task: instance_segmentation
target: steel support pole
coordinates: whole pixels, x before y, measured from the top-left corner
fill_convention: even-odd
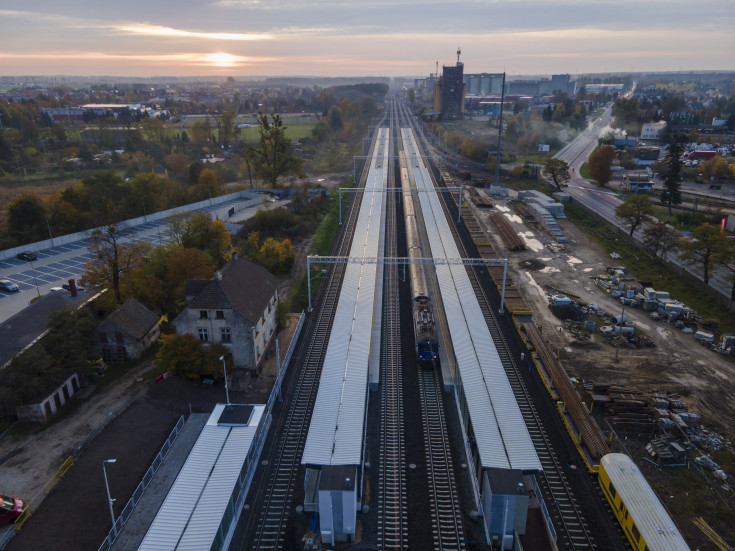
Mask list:
[[[308,312],[310,313],[312,312],[311,293],[311,279],[310,274],[311,276],[310,267],[310,259],[307,255],[307,282],[308,304]]]
[[[508,263],[507,259],[504,259],[504,261],[503,268],[504,266],[503,279],[501,297],[501,304],[499,312],[501,314],[505,313],[504,312],[504,301],[506,285],[506,281],[507,267]]]
[[[112,505],[114,500],[111,498],[108,481],[106,473],[105,464],[114,462],[117,460],[106,460],[102,462],[105,483],[108,501],[109,508],[112,522],[112,527],[113,535],[116,540],[117,536],[117,530],[115,518],[114,516],[113,505]]]
[[[339,225],[342,225],[342,214],[341,195],[341,191],[342,193],[341,187],[339,190],[338,188],[339,208]]]
[[[278,398],[279,402],[283,402],[281,391],[283,380],[280,376],[281,368],[280,356],[279,341],[277,337],[275,342],[276,346],[277,364],[277,378],[280,378],[280,381],[278,385]]]
[[[457,222],[459,225],[461,218],[462,198],[462,191],[461,186],[458,190],[459,200],[458,213]]]

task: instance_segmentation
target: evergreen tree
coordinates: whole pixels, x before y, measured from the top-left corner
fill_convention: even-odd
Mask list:
[[[671,215],[672,204],[679,204],[682,202],[681,193],[681,174],[682,170],[681,157],[684,146],[685,136],[678,134],[674,135],[670,134],[668,139],[669,143],[669,149],[666,158],[668,167],[665,178],[664,185],[664,189],[661,196],[662,202],[668,204],[668,214]]]

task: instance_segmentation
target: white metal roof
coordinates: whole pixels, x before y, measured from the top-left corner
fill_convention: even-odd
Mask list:
[[[604,455],[601,461],[601,466],[607,474],[616,491],[620,495],[634,522],[644,540],[649,551],[690,551],[690,547],[686,543],[670,516],[636,465],[627,455],[618,453]]]
[[[321,375],[320,383],[301,463],[312,465],[355,465],[361,463],[371,338],[376,286],[377,264],[347,264]],[[381,128],[378,132],[378,153],[372,158],[350,252],[351,257],[377,257],[383,216],[387,175],[388,131]]]
[[[478,302],[465,267],[461,265],[437,265],[435,269],[448,326],[481,461],[484,468],[508,468],[541,471],[541,465]],[[432,257],[459,258],[460,254],[436,193],[418,193]],[[403,140],[410,158],[408,165],[415,178],[417,189],[433,190],[432,180],[421,158],[416,153],[413,131],[402,129]]]
[[[210,549],[238,477],[241,472],[265,409],[265,405],[254,405],[248,426],[219,426],[217,422],[226,405],[218,404],[211,415],[139,547],[139,551],[193,550]]]

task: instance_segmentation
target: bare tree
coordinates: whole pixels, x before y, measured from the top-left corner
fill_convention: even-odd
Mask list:
[[[85,266],[85,272],[81,279],[81,284],[96,287],[111,285],[117,303],[123,302],[120,291],[121,278],[124,272],[133,268],[140,267],[144,262],[147,243],[141,242],[125,244],[121,242],[125,229],[123,225],[108,225],[101,229],[94,230],[91,234],[92,242],[88,247],[91,257]]]
[[[676,229],[661,221],[657,221],[644,229],[643,234],[643,242],[645,246],[651,253],[655,257],[661,262],[669,251],[676,249],[681,234]]]

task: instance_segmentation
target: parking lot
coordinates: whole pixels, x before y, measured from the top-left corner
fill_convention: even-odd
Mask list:
[[[10,293],[0,289],[0,322],[5,321],[26,307],[33,298],[40,295],[45,295],[73,278],[77,280],[82,276],[90,256],[88,248],[93,241],[88,237],[79,241],[34,252],[36,259],[30,262],[13,258],[0,261],[0,279],[9,279],[19,287],[19,292]],[[170,243],[170,235],[167,218],[127,227],[122,231],[123,243],[147,241],[154,247]],[[226,221],[228,217],[228,210],[241,210],[242,206],[257,207],[260,201],[259,196],[253,199],[198,208],[196,212],[204,212]],[[248,208],[250,217],[258,208]]]

